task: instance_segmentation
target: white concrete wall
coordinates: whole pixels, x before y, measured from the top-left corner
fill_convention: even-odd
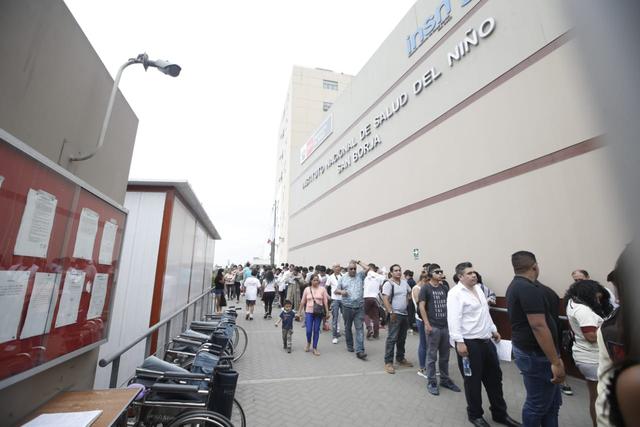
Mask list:
[[[452,0],[452,19],[409,58],[403,48],[405,38],[441,1],[418,1],[333,106],[335,133],[312,156],[304,172],[292,178],[289,225],[289,261],[299,264],[334,263],[356,258],[387,265],[397,262],[416,271],[425,262],[439,262],[450,275],[457,262],[471,260],[501,296],[512,274],[509,255],[516,250],[527,249],[536,252],[542,267],[542,279],[562,295],[570,282],[569,274],[573,269],[585,268],[602,281],[625,243],[626,231],[614,209],[618,199],[609,186],[606,149],[585,152],[556,163],[414,210],[412,205],[543,157],[552,162],[554,153],[600,136],[604,131],[598,118],[596,104],[576,55],[577,45],[570,35],[571,23],[555,1],[515,2],[506,0],[476,1],[463,8]],[[359,131],[404,91],[410,96],[407,105],[371,133],[378,135],[382,143],[339,175],[336,164],[303,189],[304,178],[327,162],[330,155],[354,137],[360,146],[374,137],[360,141]],[[446,57],[465,36],[466,32],[491,17],[496,21],[495,31],[450,68]],[[413,93],[413,83],[434,66],[442,75],[418,96]],[[420,258],[414,261],[412,249],[420,249]],[[375,220],[381,215],[390,215],[384,220]]]
[[[278,154],[275,198],[277,202],[278,209],[276,221],[276,262],[283,262],[287,260],[289,203],[290,180],[297,175],[301,169],[300,158],[300,149],[327,116],[333,112],[333,106],[327,113],[323,109],[323,102],[329,102],[334,103],[339,96],[350,84],[352,76],[347,74],[322,69],[294,66],[292,72],[279,131]],[[323,87],[323,80],[334,81],[338,83],[338,90],[327,89]]]
[[[108,357],[134,340],[148,329],[154,289],[158,253],[166,194],[162,192],[127,192],[125,199],[125,206],[129,211],[118,277],[118,282],[111,319],[108,342],[100,347],[100,358]],[[135,368],[141,364],[144,358],[145,342],[143,341],[121,357],[118,384],[124,382],[135,372]],[[104,368],[97,367],[94,388],[108,388],[111,366]]]

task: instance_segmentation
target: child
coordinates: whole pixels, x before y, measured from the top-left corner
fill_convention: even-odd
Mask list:
[[[285,300],[283,310],[280,314],[280,319],[275,323],[275,327],[278,327],[279,323],[282,322],[282,331],[283,347],[288,351],[286,352],[291,353],[292,345],[293,323],[294,318],[296,314],[294,310],[292,310],[292,302],[289,300]]]

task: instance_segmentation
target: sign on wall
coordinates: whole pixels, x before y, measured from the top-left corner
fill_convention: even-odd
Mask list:
[[[300,154],[300,163],[302,164],[333,132],[333,115],[331,114],[325,119],[319,127],[312,135],[306,143],[301,147]]]

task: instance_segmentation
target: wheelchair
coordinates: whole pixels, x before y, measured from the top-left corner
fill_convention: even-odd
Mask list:
[[[127,426],[150,427],[206,426],[243,427],[247,424],[244,411],[234,396],[238,378],[238,373],[232,369],[232,357],[221,352],[222,346],[213,346],[208,348],[201,349],[196,353],[190,371],[154,356],[147,357],[141,367],[137,368],[135,376],[129,381],[129,387],[136,387],[142,389],[131,404],[127,417]]]
[[[168,343],[164,360],[178,365],[188,370],[198,350],[212,346],[221,346],[223,353],[227,356],[232,356],[231,360],[235,362],[241,358],[246,351],[248,340],[246,331],[235,323],[237,312],[235,308],[230,308],[220,315],[207,315],[205,321],[193,321],[188,329]]]

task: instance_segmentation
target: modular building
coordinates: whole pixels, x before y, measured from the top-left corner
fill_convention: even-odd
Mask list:
[[[187,181],[147,181],[129,181],[124,206],[130,211],[124,238],[118,281],[119,285],[115,297],[111,330],[108,342],[100,347],[100,358],[106,358],[126,347],[153,326],[195,300],[211,287],[215,240],[219,240],[220,236]],[[144,360],[145,344],[144,340],[122,355],[119,365],[118,386],[124,385]],[[97,367],[95,388],[108,388],[111,369],[110,365],[105,368]],[[192,306],[187,314],[189,319],[202,317],[202,304],[196,308]],[[182,322],[175,321],[169,336],[175,336],[182,332]],[[159,334],[154,348],[164,347],[164,336]]]
[[[541,280],[562,295],[571,282],[570,271],[580,268],[589,270],[595,279],[603,281],[627,241],[624,227],[614,208],[620,204],[611,184],[603,126],[581,62],[569,12],[561,2],[550,0],[518,2],[506,0],[420,0],[413,6],[327,112],[331,125],[327,137],[307,156],[292,164],[287,223],[287,261],[300,265],[342,263],[357,259],[388,266],[393,263],[418,271],[424,262],[438,262],[450,276],[457,262],[471,261],[498,295],[503,295],[513,275],[509,256],[518,249],[535,252],[541,267]]]

